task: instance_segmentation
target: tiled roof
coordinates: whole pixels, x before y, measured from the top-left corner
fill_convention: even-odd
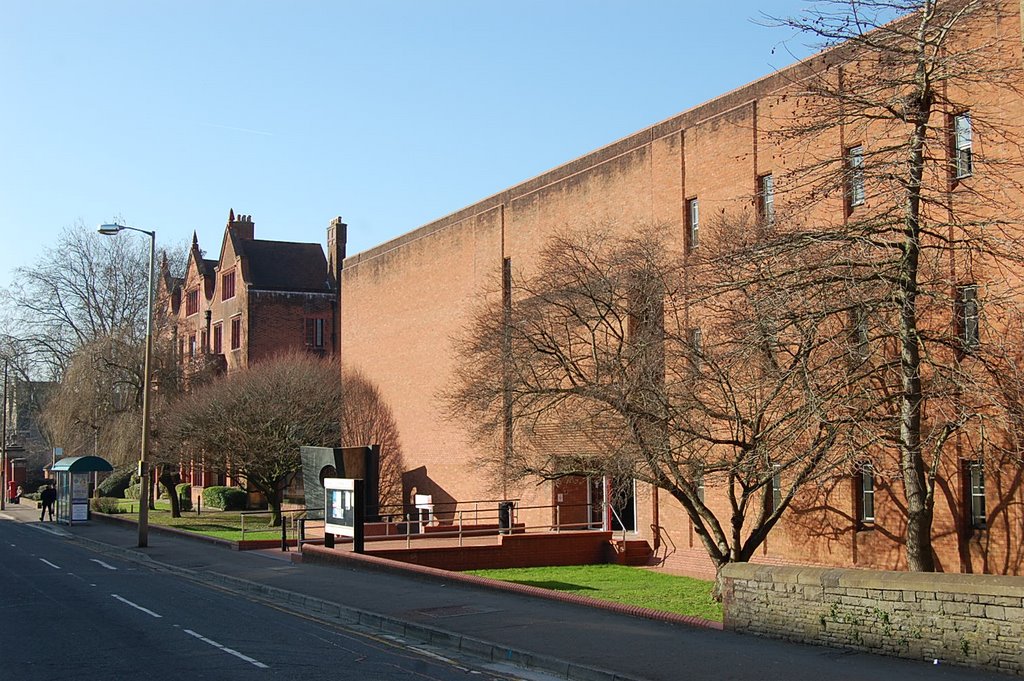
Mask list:
[[[326,259],[320,244],[312,244],[262,240],[238,240],[248,264],[249,284],[254,288],[260,290],[307,292],[331,292],[332,288],[328,272]]]

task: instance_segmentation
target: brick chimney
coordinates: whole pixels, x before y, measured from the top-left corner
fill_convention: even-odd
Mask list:
[[[332,280],[335,284],[337,291],[340,280],[340,273],[343,261],[346,256],[347,232],[347,226],[339,215],[331,221],[327,230],[327,252],[328,270]]]
[[[254,225],[251,215],[236,215],[231,208],[228,220],[227,229],[233,232],[238,238],[250,240],[254,240]]]

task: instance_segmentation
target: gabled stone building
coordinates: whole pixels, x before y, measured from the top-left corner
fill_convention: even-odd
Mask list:
[[[186,384],[201,372],[218,373],[233,371],[287,352],[308,352],[327,357],[336,353],[337,345],[338,266],[345,256],[346,227],[339,217],[328,226],[328,256],[318,244],[255,239],[255,227],[251,215],[236,215],[230,211],[217,259],[206,259],[194,233],[183,278],[172,277],[165,266],[158,282],[158,297],[166,306],[161,334],[169,338]],[[208,471],[192,480],[195,485],[223,482],[223,475]]]

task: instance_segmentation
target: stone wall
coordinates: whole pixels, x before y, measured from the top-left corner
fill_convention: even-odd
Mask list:
[[[803,642],[860,650],[901,657],[987,668],[1024,676],[1024,577],[903,572],[734,564],[723,570],[724,622],[726,629]]]

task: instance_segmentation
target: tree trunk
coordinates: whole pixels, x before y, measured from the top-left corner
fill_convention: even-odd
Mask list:
[[[931,543],[932,497],[929,493],[921,445],[921,406],[922,402],[921,351],[917,320],[917,305],[921,230],[920,219],[921,187],[924,165],[924,136],[927,131],[927,112],[921,112],[911,144],[909,163],[910,177],[908,182],[902,265],[896,293],[900,317],[899,331],[901,344],[901,384],[899,442],[902,478],[907,502],[906,556],[909,570],[931,572],[935,569]]]
[[[181,512],[180,501],[177,494],[176,485],[178,484],[179,476],[163,468],[158,478],[159,482],[168,492],[171,504],[171,514],[173,518],[181,518]]]

